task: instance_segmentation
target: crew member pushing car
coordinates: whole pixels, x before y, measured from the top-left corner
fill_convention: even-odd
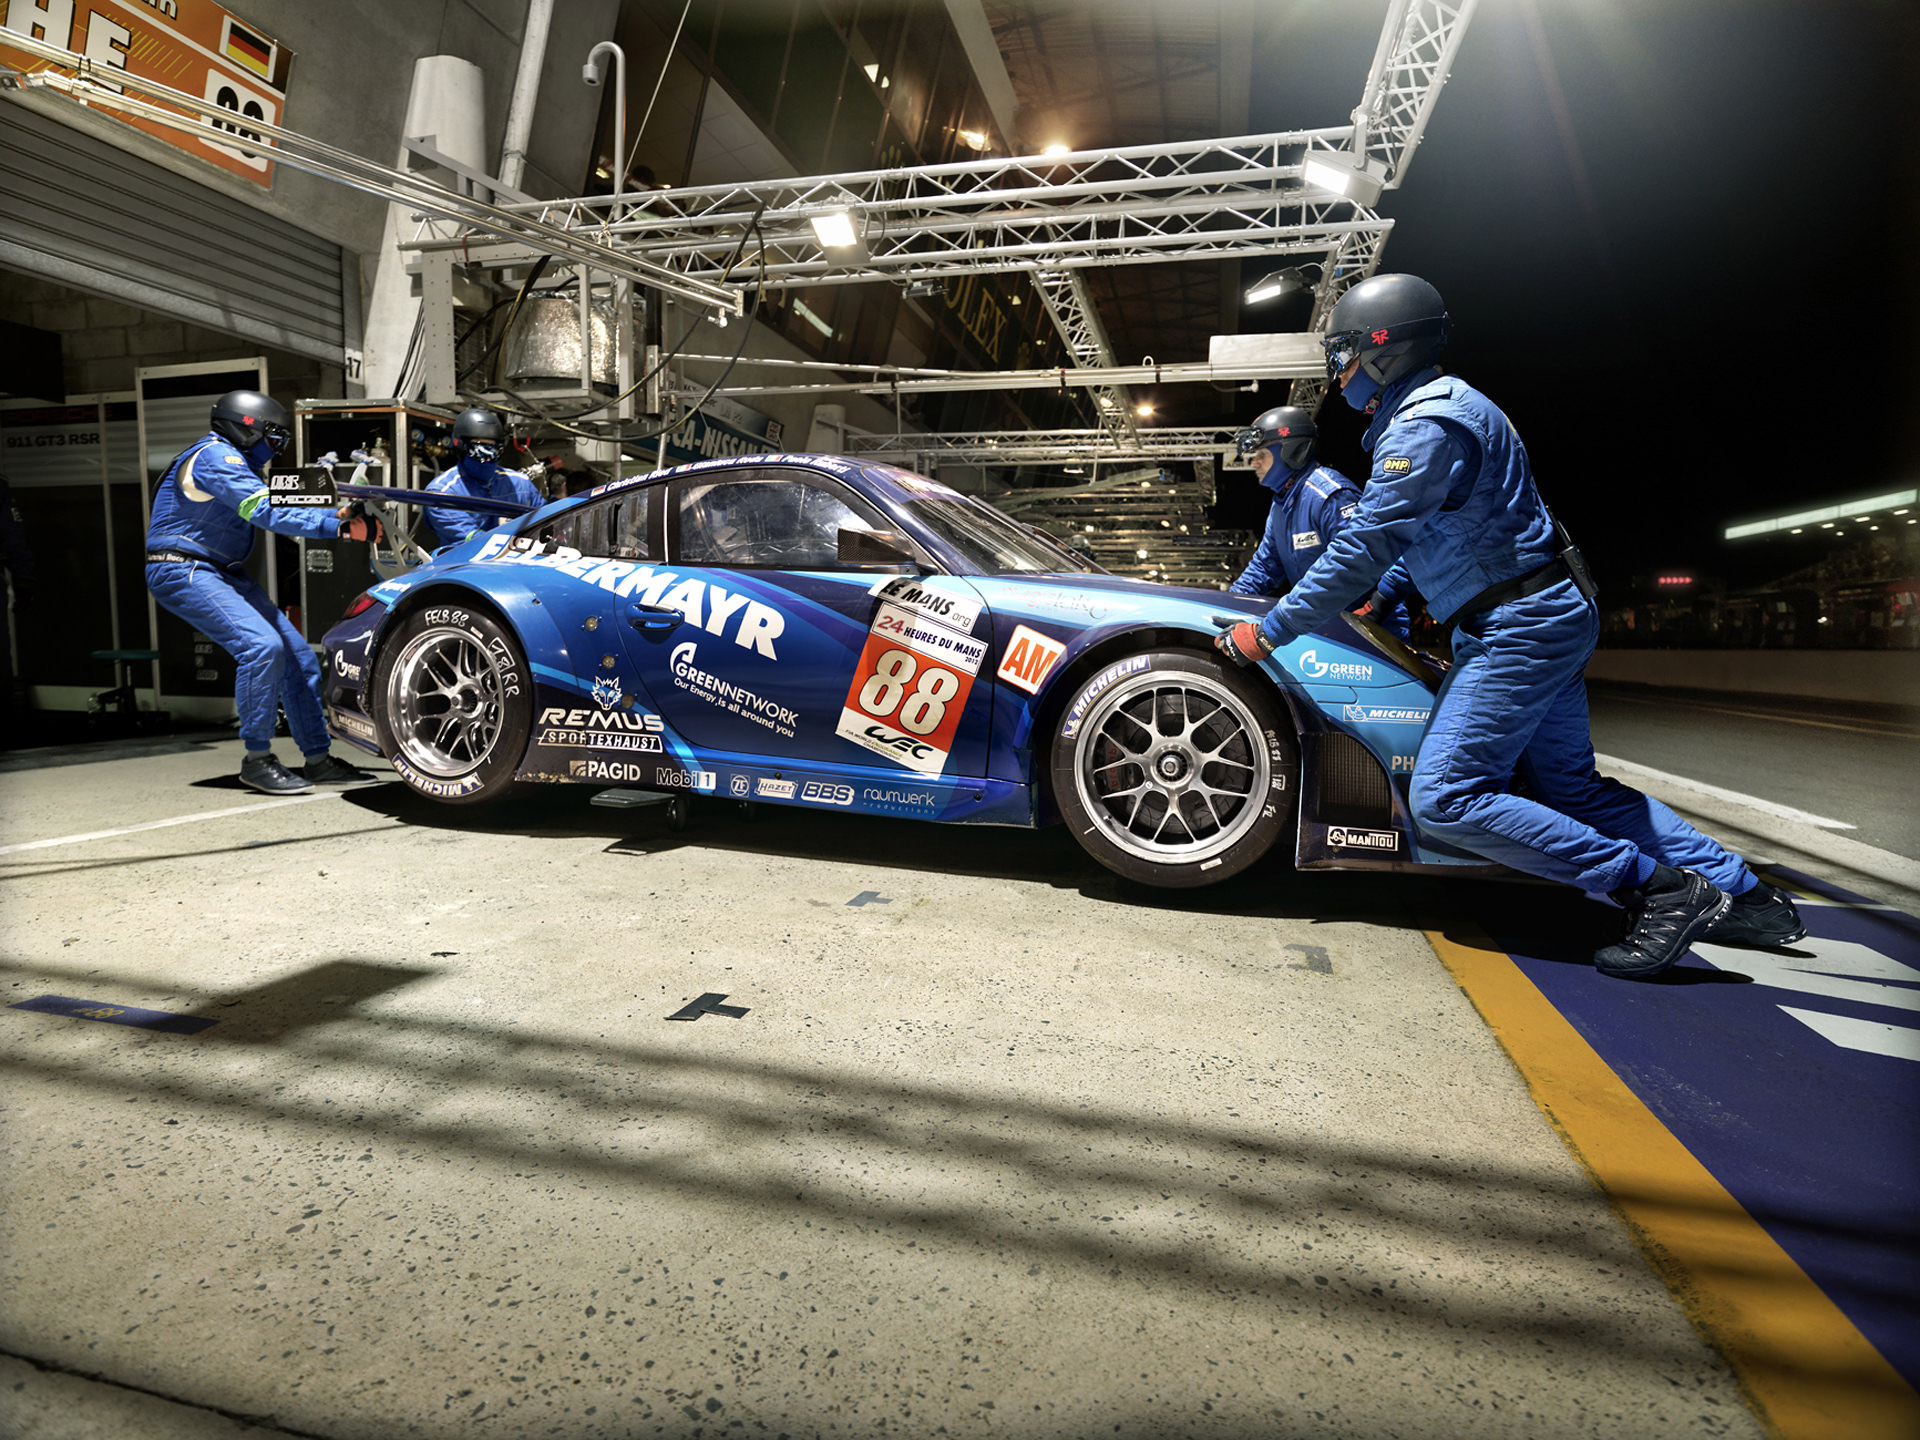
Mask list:
[[[458,456],[457,462],[428,485],[427,493],[477,497],[522,503],[536,508],[545,501],[526,476],[497,463],[506,439],[506,429],[494,410],[476,406],[461,413],[454,421],[452,447]],[[427,505],[423,515],[442,548],[498,526],[502,517],[460,509]]]
[[[1504,414],[1476,389],[1436,368],[1450,323],[1435,287],[1411,275],[1384,275],[1356,284],[1333,308],[1324,341],[1328,371],[1350,406],[1373,416],[1362,445],[1374,456],[1372,476],[1356,511],[1299,583],[1258,624],[1242,621],[1216,638],[1221,651],[1245,666],[1318,627],[1400,560],[1436,615],[1453,625],[1453,664],[1438,693],[1413,771],[1410,796],[1415,821],[1427,832],[1518,870],[1610,895],[1632,917],[1624,939],[1597,952],[1596,966],[1613,977],[1648,978],[1668,969],[1699,937],[1734,944],[1782,945],[1806,934],[1791,899],[1755,878],[1745,863],[1648,796],[1596,773],[1583,673],[1597,640],[1597,608],[1583,562],[1540,498],[1523,444]],[[1512,793],[1517,769],[1526,793]]]
[[[270,503],[267,470],[290,436],[287,412],[275,401],[256,391],[232,391],[212,406],[209,431],[171,462],[155,494],[146,542],[146,581],[157,602],[220,645],[236,660],[239,731],[245,749],[239,779],[250,788],[274,795],[306,792],[316,783],[364,782],[374,775],[332,756],[320,702],[321,676],[311,648],[245,568],[258,529],[313,539],[379,539],[379,522],[321,508],[276,508]],[[269,748],[281,706],[306,763],[296,775],[281,766]]]
[[[1344,529],[1360,500],[1360,490],[1340,472],[1313,462],[1318,428],[1306,409],[1286,405],[1266,411],[1235,437],[1240,456],[1248,458],[1258,480],[1274,495],[1261,540],[1243,572],[1228,589],[1234,595],[1280,597],[1298,583],[1334,536]],[[1412,590],[1404,569],[1396,565],[1383,576],[1373,594],[1350,607],[1373,618],[1402,639],[1408,635],[1408,615],[1404,599]]]

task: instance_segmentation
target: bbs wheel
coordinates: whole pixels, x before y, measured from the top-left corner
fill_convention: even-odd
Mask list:
[[[513,775],[526,748],[531,726],[531,699],[526,662],[513,633],[489,611],[458,604],[428,604],[403,616],[394,634],[383,641],[372,675],[373,716],[384,749],[404,782],[424,796],[451,803],[474,803],[498,798],[513,789]]]
[[[1055,800],[1082,847],[1107,868],[1132,879],[1163,887],[1192,887],[1223,880],[1252,864],[1291,828],[1297,802],[1298,757],[1291,725],[1279,697],[1265,693],[1263,680],[1237,673],[1210,657],[1180,652],[1150,652],[1118,661],[1084,682],[1069,701],[1052,741],[1051,772]]]

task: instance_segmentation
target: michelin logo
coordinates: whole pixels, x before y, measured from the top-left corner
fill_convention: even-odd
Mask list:
[[[1342,718],[1353,723],[1411,724],[1422,725],[1428,720],[1430,711],[1426,709],[1365,706],[1357,704],[1348,704],[1343,707]]]

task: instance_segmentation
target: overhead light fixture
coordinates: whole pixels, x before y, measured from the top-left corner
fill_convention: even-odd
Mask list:
[[[1723,539],[1730,541],[1817,524],[1822,528],[1831,529],[1836,521],[1849,520],[1860,523],[1875,513],[1890,511],[1898,516],[1920,499],[1920,490],[1911,488],[1780,516],[1730,525],[1723,532]]]
[[[838,210],[824,214],[810,217],[810,223],[819,244],[829,250],[850,248],[858,243],[859,238],[851,211]]]
[[[904,294],[910,298],[924,298],[944,294],[947,282],[943,279],[923,278],[909,281],[904,287]]]
[[[1143,402],[1136,406],[1136,415],[1143,418],[1150,417],[1155,413],[1155,407],[1150,403]]]
[[[986,150],[990,143],[990,138],[985,132],[976,130],[959,130],[958,137],[962,143],[978,153]]]
[[[1063,142],[1054,142],[1044,147],[1041,153],[1043,157],[1054,158],[1061,157],[1072,153],[1071,147]]]
[[[1339,151],[1308,151],[1303,159],[1303,179],[1308,186],[1329,191],[1362,206],[1371,206],[1377,202],[1384,187],[1384,175],[1375,167],[1376,163]]]
[[[1305,291],[1310,286],[1302,270],[1297,267],[1286,267],[1270,273],[1258,281],[1244,292],[1243,301],[1248,304],[1258,304],[1285,294]]]

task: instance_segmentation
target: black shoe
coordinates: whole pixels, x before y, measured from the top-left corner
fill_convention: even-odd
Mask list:
[[[241,783],[254,790],[273,795],[287,795],[305,793],[314,789],[311,781],[286,770],[271,752],[262,754],[249,754],[244,757],[240,772]]]
[[[339,784],[369,782],[380,778],[373,773],[328,754],[317,760],[308,761],[300,772],[308,781],[317,784]]]
[[[1785,946],[1804,939],[1808,932],[1793,902],[1786,894],[1764,882],[1759,882],[1750,890],[1733,898],[1726,912],[1709,926],[1703,938],[1719,943],[1765,947]]]
[[[1670,968],[1731,906],[1729,897],[1696,872],[1660,865],[1644,885],[1620,887],[1610,894],[1630,915],[1629,931],[1621,943],[1601,949],[1595,956],[1595,967],[1603,974],[1618,978],[1651,978]]]

